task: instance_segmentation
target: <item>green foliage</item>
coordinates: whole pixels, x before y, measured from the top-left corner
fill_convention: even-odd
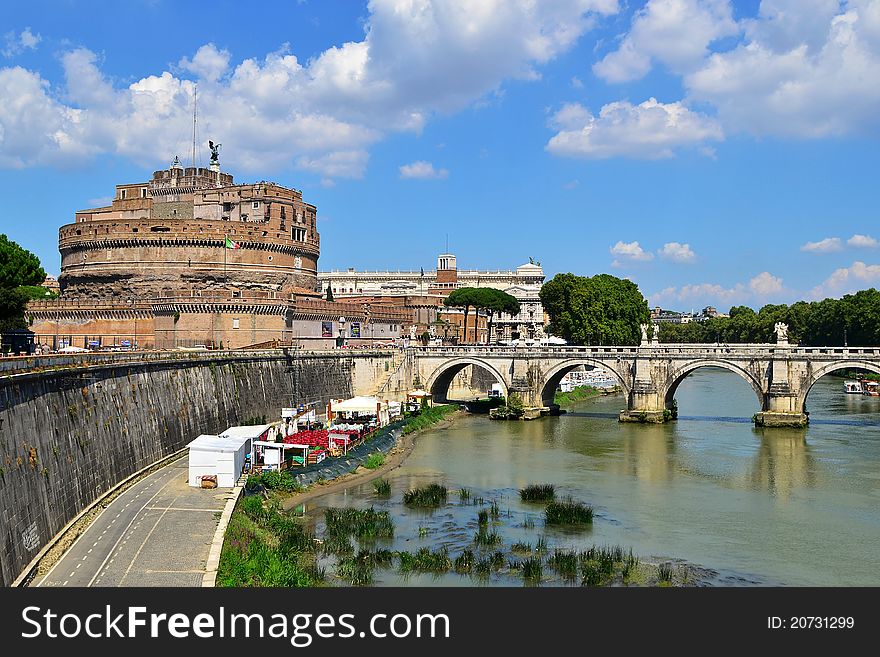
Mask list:
[[[519,491],[520,495],[522,501],[531,502],[541,502],[552,501],[555,497],[555,487],[551,484],[532,484],[527,486]]]
[[[260,496],[248,496],[243,499],[231,517],[221,554],[217,580],[217,586],[230,587],[261,586],[266,587],[309,587],[319,585],[325,576],[316,564],[314,549],[314,537],[309,533],[293,518],[283,513],[274,505],[265,506]]]
[[[378,479],[373,481],[373,485],[374,489],[378,496],[383,497],[389,497],[391,494],[391,490],[392,490],[390,482],[384,479]]]
[[[325,510],[325,537],[347,538],[352,536],[360,540],[370,540],[378,538],[392,538],[394,534],[394,528],[393,521],[387,511],[376,511],[372,508],[362,510],[350,508],[337,508],[333,507]]]
[[[548,525],[575,525],[592,524],[593,516],[593,508],[581,502],[577,502],[569,498],[564,500],[551,502],[545,510],[545,523]]]
[[[671,564],[666,562],[659,564],[657,578],[658,576],[658,583],[663,584],[671,584],[673,577],[673,570]]]
[[[490,418],[495,419],[516,419],[522,417],[524,413],[524,404],[520,395],[514,392],[510,394],[506,401],[506,404],[500,406],[490,411]]]
[[[407,423],[403,430],[403,434],[407,435],[416,431],[427,428],[443,420],[448,415],[458,410],[458,407],[454,405],[440,405],[431,407],[423,407],[419,415],[408,419]]]
[[[805,346],[844,346],[844,341],[850,346],[869,346],[880,344],[880,291],[870,288],[840,298],[811,302],[799,301],[789,306],[782,304],[767,304],[757,312],[745,306],[732,307],[727,318],[711,318],[704,321],[681,324],[664,323],[660,325],[660,341],[665,342],[708,343],[762,343],[775,342],[774,326],[778,321],[789,325],[789,341]]]
[[[524,560],[521,563],[522,574],[524,579],[533,582],[539,582],[542,578],[543,572],[541,559],[532,557]]]
[[[453,568],[456,573],[463,574],[468,574],[472,572],[475,564],[475,556],[472,550],[466,549],[453,561]]]
[[[253,474],[248,477],[247,486],[252,487],[257,485],[261,485],[269,490],[275,490],[287,493],[296,492],[302,490],[302,486],[298,484],[291,473],[285,470],[281,472],[273,471],[266,471],[259,474]]]
[[[489,532],[485,526],[481,526],[474,537],[474,542],[477,546],[484,547],[492,547],[500,544],[502,539],[496,531]]]
[[[582,277],[568,273],[557,275],[543,286],[540,292],[541,302],[550,319],[550,332],[574,344],[611,345],[636,345],[640,343],[640,324],[649,323],[650,317],[647,303],[634,282],[602,273],[592,277]]]
[[[384,464],[385,460],[385,455],[379,451],[374,453],[370,454],[366,460],[363,464],[365,468],[372,469],[380,468],[379,467]]]
[[[591,398],[600,394],[601,390],[595,387],[586,385],[576,387],[569,392],[563,392],[557,391],[554,395],[554,403],[560,406]]]
[[[404,493],[403,500],[405,505],[418,507],[436,507],[445,504],[448,492],[446,487],[438,484],[431,484],[427,486],[410,490]]]
[[[17,288],[21,286],[37,286],[45,280],[46,273],[41,266],[38,258],[33,254],[7,238],[6,234],[0,234],[0,288],[5,289]]]

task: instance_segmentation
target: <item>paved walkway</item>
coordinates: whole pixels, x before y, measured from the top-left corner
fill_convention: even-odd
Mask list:
[[[188,459],[184,457],[160,469],[134,484],[117,498],[99,515],[46,576],[35,581],[38,586],[201,586],[212,541],[222,510],[233,489],[202,489],[189,487],[187,483]]]

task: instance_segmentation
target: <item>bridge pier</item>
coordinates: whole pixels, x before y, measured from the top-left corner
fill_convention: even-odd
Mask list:
[[[501,346],[414,347],[411,351],[411,366],[396,387],[402,391],[423,384],[441,400],[455,372],[468,365],[480,367],[492,373],[508,395],[515,393],[521,398],[530,418],[552,413],[554,391],[565,374],[580,366],[600,366],[614,373],[627,397],[626,408],[619,413],[620,422],[661,423],[677,418],[675,395],[679,386],[692,372],[705,367],[721,368],[740,376],[755,392],[758,412],[753,416],[755,425],[765,427],[805,427],[808,423],[808,416],[803,407],[812,384],[825,375],[840,369],[863,369],[880,374],[880,347],[798,347],[784,339],[784,327],[777,327],[779,339],[771,344],[668,344],[644,343],[638,346],[555,346],[534,348]]]
[[[764,409],[758,413],[753,418],[756,426],[767,427],[781,427],[802,428],[807,426],[809,422],[808,414],[803,411],[803,403],[798,394],[794,393],[787,382],[774,382],[765,398]]]
[[[675,415],[673,410],[666,407],[665,400],[665,395],[658,391],[657,387],[653,380],[641,378],[637,378],[628,400],[628,408],[620,411],[619,422],[652,423],[662,423],[674,419]]]

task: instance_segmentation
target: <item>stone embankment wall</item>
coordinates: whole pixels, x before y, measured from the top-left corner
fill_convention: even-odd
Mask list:
[[[231,425],[272,420],[280,416],[280,407],[367,393],[392,356],[382,352],[348,353],[320,352],[292,355],[268,352],[222,352],[215,354],[157,355],[100,362],[43,359],[39,369],[0,376],[0,573],[3,585],[9,585],[49,540],[88,505],[127,476],[180,449],[200,434],[218,433]]]

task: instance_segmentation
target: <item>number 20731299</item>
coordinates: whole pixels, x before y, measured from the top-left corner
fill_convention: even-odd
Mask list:
[[[792,616],[787,618],[775,616],[771,616],[767,618],[767,625],[768,629],[825,629],[829,630],[840,629],[853,629],[855,625],[855,619],[851,616]]]

